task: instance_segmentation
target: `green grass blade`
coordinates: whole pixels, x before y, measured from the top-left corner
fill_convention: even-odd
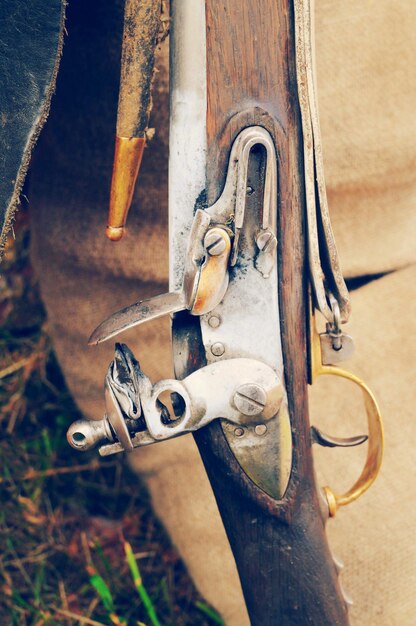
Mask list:
[[[110,563],[103,550],[102,546],[98,540],[97,539],[94,543],[94,552],[96,553],[105,569],[106,573],[110,576],[112,575],[112,568]]]
[[[90,576],[90,582],[97,592],[106,610],[110,612],[114,612],[114,604],[113,600],[112,595],[108,586],[102,577],[97,573],[95,573]]]
[[[156,613],[154,606],[143,584],[139,568],[130,544],[126,541],[124,543],[124,547],[126,558],[133,580],[134,585],[145,607],[148,616],[153,626],[162,626],[158,619]]]
[[[124,625],[127,623],[125,619],[117,615],[115,611],[114,605],[114,601],[110,590],[107,584],[103,578],[95,571],[94,573],[90,575],[90,582],[97,592],[105,608],[108,612],[109,617],[112,623],[117,626]]]
[[[47,428],[43,428],[41,432],[42,440],[46,455],[49,459],[52,457],[53,453],[53,449],[51,441],[48,430]]]
[[[210,618],[213,622],[222,626],[226,626],[224,621],[221,617],[215,610],[204,603],[199,601],[198,600],[195,604],[195,605],[198,609]]]
[[[44,584],[45,578],[45,563],[41,562],[38,569],[35,577],[34,586],[34,591],[35,605],[38,606],[41,604],[41,599],[42,589]]]

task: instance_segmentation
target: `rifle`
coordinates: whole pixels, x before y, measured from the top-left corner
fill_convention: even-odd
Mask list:
[[[339,564],[331,554],[325,534],[326,519],[359,496],[373,483],[382,461],[383,433],[379,409],[371,392],[361,380],[336,365],[352,353],[352,339],[340,329],[349,316],[348,294],[341,274],[330,223],[325,190],[314,78],[312,13],[309,0],[221,0],[173,0],[171,8],[171,86],[169,187],[170,293],[137,303],[113,315],[95,330],[89,341],[94,345],[160,315],[172,315],[172,344],[176,379],[151,383],[127,346],[118,343],[105,380],[106,414],[101,422],[77,421],[68,429],[68,441],[80,451],[100,443],[100,454],[106,455],[192,432],[200,450],[236,561],[252,625],[347,625],[347,603],[339,582]],[[149,116],[152,54],[140,63],[132,52],[137,41],[151,53],[159,37],[156,16],[157,1],[127,2],[118,124],[126,116],[125,81],[136,71],[138,95],[132,122],[118,134],[107,234],[117,240],[121,238],[144,147]],[[309,426],[306,386],[322,374],[345,377],[363,390],[369,435],[338,439]],[[342,495],[316,485],[311,445],[346,446],[362,444],[369,439],[365,467],[353,487]],[[145,7],[148,20],[131,18],[138,6]],[[326,331],[318,334],[316,316],[326,319]],[[123,158],[120,143],[134,148]]]

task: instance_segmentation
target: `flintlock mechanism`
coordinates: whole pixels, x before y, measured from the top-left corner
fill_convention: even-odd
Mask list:
[[[174,437],[204,427],[214,419],[222,418],[224,434],[239,463],[257,485],[276,498],[283,497],[290,474],[292,445],[286,395],[284,386],[279,335],[272,331],[278,317],[276,251],[277,245],[275,208],[277,201],[277,158],[271,135],[263,127],[248,127],[238,135],[231,150],[227,178],[222,194],[210,208],[196,210],[190,234],[181,292],[166,294],[137,303],[113,315],[96,329],[89,340],[91,344],[101,343],[123,331],[160,316],[186,310],[193,316],[200,316],[207,364],[181,381],[160,381],[153,388],[126,347],[118,346],[106,379],[106,415],[100,426],[87,420],[81,420],[72,425],[68,433],[69,442],[77,449],[84,450],[105,439],[115,443],[100,448],[100,453],[104,455]],[[263,194],[260,213],[247,201],[248,171],[251,151],[257,147],[264,149],[266,158]],[[170,391],[175,405],[184,407],[181,412],[170,417],[158,398],[162,392]],[[264,325],[255,332],[250,326],[257,318],[259,304],[265,315]],[[126,409],[126,397],[130,397],[136,410]],[[245,312],[238,321],[232,318],[242,307]],[[130,381],[125,390],[119,380]],[[124,362],[122,376],[119,363]]]

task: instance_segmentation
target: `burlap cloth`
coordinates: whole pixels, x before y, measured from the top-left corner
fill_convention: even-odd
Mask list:
[[[350,327],[358,348],[349,368],[365,378],[380,400],[386,426],[386,454],[381,476],[371,491],[327,524],[334,552],[346,562],[341,582],[354,601],[350,621],[357,626],[412,626],[415,622],[416,551],[412,533],[416,523],[414,497],[413,386],[411,350],[414,345],[413,321],[415,262],[413,243],[416,188],[416,117],[415,38],[416,4],[411,0],[351,0],[347,2],[317,1],[318,75],[322,129],[329,198],[336,238],[347,278],[391,271],[352,293],[353,315]],[[122,13],[119,4],[92,2],[69,5],[68,35],[51,116],[35,156],[31,182],[31,204],[33,212],[33,256],[49,318],[49,326],[68,385],[87,416],[101,419],[103,411],[102,383],[113,351],[111,343],[91,350],[85,346],[86,338],[95,325],[113,311],[140,298],[165,291],[167,276],[167,98],[166,47],[160,53],[153,120],[158,132],[145,157],[126,239],[115,246],[103,238],[110,177],[118,81],[118,47]],[[224,616],[228,626],[243,626],[248,623],[235,568],[210,488],[192,438],[186,437],[138,451],[133,462],[150,489],[154,507],[185,560],[200,591]],[[342,435],[358,434],[366,430],[363,408],[346,383],[321,381],[312,395],[312,417],[326,432]],[[162,320],[125,336],[126,341],[140,357],[141,364],[154,380],[171,375],[168,323]],[[364,450],[317,451],[320,482],[339,488],[350,485],[360,471]]]

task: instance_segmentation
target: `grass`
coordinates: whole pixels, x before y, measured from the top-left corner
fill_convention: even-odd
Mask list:
[[[224,623],[197,593],[178,554],[152,512],[146,491],[124,462],[121,456],[101,460],[95,451],[81,455],[68,446],[65,435],[68,425],[80,416],[66,389],[48,337],[46,321],[28,258],[29,229],[26,216],[23,212],[16,227],[16,241],[10,241],[0,273],[0,473],[0,624],[7,626],[73,626],[80,624],[95,626],[122,624],[129,626],[207,626]]]

